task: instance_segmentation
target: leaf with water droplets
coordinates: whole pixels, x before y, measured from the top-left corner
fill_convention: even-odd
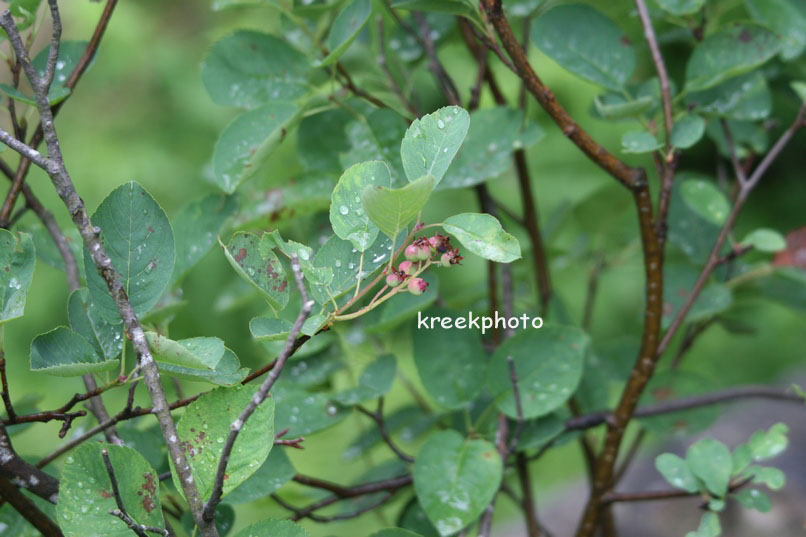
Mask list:
[[[503,466],[499,453],[491,443],[481,439],[466,439],[454,430],[432,433],[417,455],[413,471],[414,485],[418,501],[441,536],[453,535],[478,518],[494,497],[502,480]]]
[[[442,328],[438,320],[435,328],[418,329],[414,331],[413,354],[419,376],[426,390],[442,407],[454,409],[462,407],[479,395],[486,379],[487,359],[478,331],[457,327],[455,323],[459,318],[467,323],[467,317],[448,310],[440,309],[431,309],[422,317],[450,319],[452,328]]]
[[[512,167],[512,153],[517,150],[529,148],[540,140],[544,135],[544,131],[533,121],[524,121],[523,111],[501,106],[500,107],[480,109],[471,113],[469,130],[466,138],[454,160],[437,186],[437,190],[444,189],[468,187],[496,178]],[[447,153],[448,148],[443,148],[443,153]]]
[[[588,336],[581,329],[571,326],[547,325],[538,329],[528,326],[524,329],[518,329],[517,333],[501,345],[492,356],[487,374],[487,385],[499,409],[508,416],[514,418],[518,417],[508,358],[512,357],[519,382],[520,401],[524,418],[529,419],[550,413],[565,403],[575,391],[582,377],[584,358],[589,342]]]
[[[341,56],[348,49],[370,17],[372,6],[370,0],[353,0],[335,18],[331,27],[326,43],[329,53],[319,64],[319,66],[327,66],[336,63]]]
[[[757,24],[734,24],[711,34],[695,48],[687,63],[685,91],[701,91],[714,86],[730,78],[749,72],[774,57],[781,50],[781,42],[773,32]]]
[[[730,204],[724,194],[713,183],[704,180],[690,179],[681,183],[681,195],[687,206],[703,218],[716,225],[722,225],[726,220],[730,211]]]
[[[119,318],[117,323],[110,323],[103,318],[90,298],[86,288],[82,288],[72,292],[68,300],[68,317],[72,329],[90,342],[98,355],[110,359],[119,355],[122,349],[123,341],[123,325]]]
[[[401,186],[407,182],[403,168],[400,151],[400,143],[406,132],[407,124],[401,115],[389,109],[375,109],[359,119],[348,116],[348,120],[343,128],[342,138],[346,137],[348,143],[347,150],[340,152],[339,160],[343,170],[355,164],[371,160],[383,160],[389,167],[392,182],[391,186]]]
[[[669,453],[664,453],[655,458],[655,464],[656,468],[668,483],[675,487],[692,493],[696,493],[700,489],[700,485],[697,479],[688,467],[685,460],[676,455]]]
[[[84,41],[62,41],[60,44],[58,57],[55,68],[53,81],[48,92],[48,99],[52,107],[65,99],[72,93],[66,86],[67,81],[85,50],[88,43]],[[26,95],[21,91],[8,84],[0,84],[0,90],[10,97],[18,101],[34,106],[36,105],[35,99]],[[50,47],[46,45],[33,60],[33,64],[39,76],[44,76]]]
[[[516,238],[504,231],[499,221],[494,217],[488,214],[468,213],[463,213],[451,217],[445,220],[442,225],[445,231],[457,238],[461,244],[471,252],[483,258],[501,263],[508,263],[521,258],[520,246]]]
[[[214,369],[201,369],[186,367],[165,362],[159,364],[160,373],[165,375],[196,382],[205,382],[221,386],[232,386],[240,383],[249,374],[249,369],[241,367],[241,363],[233,351],[225,347],[223,355],[217,364]]]
[[[775,32],[780,38],[782,42],[780,57],[787,62],[800,57],[806,47],[806,10],[804,10],[801,2],[790,0],[746,0],[745,4],[753,19]]]
[[[116,537],[131,534],[131,530],[118,518],[108,513],[117,508],[110,478],[101,453],[102,448],[107,451],[117,482],[123,506],[135,523],[164,529],[164,522],[159,495],[159,483],[156,472],[138,452],[129,447],[94,443],[85,443],[70,454],[62,470],[56,514],[59,526],[66,537]]]
[[[274,447],[270,452],[265,462],[258,468],[254,474],[227,495],[227,503],[237,504],[250,502],[265,498],[278,490],[295,476],[297,472],[282,447]]]
[[[364,188],[361,198],[363,208],[369,218],[388,238],[395,238],[411,221],[415,219],[428,200],[434,187],[434,177],[426,175],[398,189],[393,189],[378,185],[369,185]]]
[[[621,139],[621,151],[624,153],[645,153],[654,151],[662,147],[662,144],[658,141],[656,137],[647,131],[643,130],[626,132]]]
[[[176,261],[172,277],[172,285],[179,283],[183,278],[205,255],[215,243],[216,239],[224,224],[236,211],[238,207],[237,197],[213,193],[191,202],[182,208],[173,221],[173,226],[176,242]]]
[[[205,394],[189,405],[177,426],[179,444],[184,451],[201,498],[205,500],[209,498],[222,451],[231,426],[257,391],[258,386],[237,386],[228,388],[217,388]],[[223,490],[225,496],[257,471],[266,459],[273,445],[274,433],[274,400],[268,397],[255,411],[243,427],[236,440],[229,460]],[[171,462],[174,485],[178,491],[182,490],[178,475]]]
[[[407,130],[401,145],[401,155],[403,166],[409,181],[414,181],[426,176],[433,176],[435,186],[439,184],[462,144],[468,132],[470,121],[470,117],[464,109],[456,106],[447,106],[413,121]]]
[[[543,52],[569,71],[592,82],[613,90],[622,90],[634,72],[636,64],[635,47],[615,22],[594,8],[583,4],[555,6],[538,17],[532,25],[530,34],[532,42]]]
[[[34,246],[31,236],[25,233],[16,234],[4,229],[0,229],[0,325],[12,319],[23,316],[24,312],[28,289],[32,281],[35,265],[35,253]]]
[[[709,491],[721,498],[726,494],[730,480],[733,465],[731,452],[723,443],[711,438],[703,438],[688,448],[686,456],[686,463],[693,474],[703,482]]]
[[[284,40],[274,36],[254,31],[241,30],[222,39],[215,43],[201,65],[201,77],[207,92],[216,104],[251,109],[273,100],[294,100],[308,93],[308,74],[310,70],[308,59]]]
[[[314,393],[294,387],[282,386],[276,386],[272,392],[276,405],[276,414],[275,423],[277,430],[289,429],[286,436],[290,438],[307,435],[326,429],[341,422],[350,413],[350,409],[341,405],[328,393]]]
[[[162,209],[146,190],[136,182],[129,182],[122,185],[109,194],[100,205],[91,219],[92,223],[100,228],[100,238],[133,308],[137,315],[144,315],[154,306],[163,294],[170,280],[175,262],[174,234],[167,217]],[[108,290],[107,284],[98,273],[89,250],[84,248],[84,260],[90,297],[103,317],[114,323],[120,318],[117,307]]]
[[[757,121],[769,116],[772,109],[772,97],[766,77],[759,71],[754,71],[744,75],[733,77],[717,85],[703,91],[691,92],[686,95],[686,104],[695,112],[727,119]]]
[[[45,372],[52,375],[69,377],[112,370],[118,366],[118,359],[105,359],[98,355],[88,340],[66,327],[59,327],[53,330],[37,336],[31,344],[30,362],[32,371]]]
[[[362,203],[361,197],[365,188],[378,187],[389,187],[391,183],[391,178],[388,166],[382,161],[370,161],[352,166],[343,173],[331,196],[330,219],[331,225],[336,235],[345,240],[349,240],[360,253],[366,250],[375,242],[378,235],[378,227],[372,222]]]
[[[272,308],[281,310],[287,305],[289,298],[288,282],[284,268],[274,252],[269,250],[261,254],[259,246],[260,239],[252,233],[236,232],[224,248],[225,256],[237,273],[261,293]]]
[[[293,102],[276,100],[244,113],[233,120],[221,133],[215,145],[212,162],[214,174],[214,182],[226,193],[232,194],[243,181],[255,174],[266,160],[284,139],[286,134],[299,119],[302,111]]]

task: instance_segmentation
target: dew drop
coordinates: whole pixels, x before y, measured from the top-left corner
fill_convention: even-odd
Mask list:
[[[437,122],[437,124],[438,128],[443,129],[445,126],[445,124],[443,120],[439,119]]]
[[[349,211],[348,207],[344,205],[341,205],[339,208],[339,212],[343,215],[347,215]]]

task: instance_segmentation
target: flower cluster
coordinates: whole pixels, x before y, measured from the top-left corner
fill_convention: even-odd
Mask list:
[[[406,260],[401,262],[397,268],[391,268],[385,282],[391,287],[396,287],[405,283],[409,292],[415,295],[420,295],[425,292],[429,284],[423,279],[416,276],[429,264],[436,264],[442,267],[448,267],[459,263],[463,258],[459,253],[459,248],[453,248],[450,242],[450,237],[437,233],[432,237],[417,237],[405,248],[404,253]]]

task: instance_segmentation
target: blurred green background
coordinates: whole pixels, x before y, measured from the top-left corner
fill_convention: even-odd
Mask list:
[[[133,179],[146,187],[172,218],[185,202],[217,189],[203,178],[218,133],[238,112],[212,104],[201,83],[198,67],[208,48],[219,38],[241,27],[270,32],[279,26],[276,12],[253,9],[213,12],[204,0],[120,2],[92,67],[57,119],[67,166],[90,211],[116,186]],[[625,217],[634,225],[629,195],[587,160],[540,111],[530,104],[530,114],[548,133],[528,154],[542,224],[549,234],[552,277],[571,319],[580,319],[592,257],[584,254],[593,230],[567,219],[568,207],[585,199],[593,221]],[[685,366],[703,373],[718,387],[737,383],[785,381],[806,359],[802,338],[806,312],[749,298],[744,313],[757,332],[742,338],[715,326],[702,337]],[[82,381],[29,373],[27,368],[31,338],[66,322],[67,285],[61,272],[39,261],[23,318],[6,325],[6,352],[12,395],[16,400],[29,392],[43,395],[39,408],[59,406],[73,392],[83,391]],[[221,289],[236,277],[219,250],[215,248],[184,282],[184,297],[188,304],[171,325],[172,338],[211,334],[223,338],[246,366],[258,366],[270,358],[250,337],[247,322],[264,308],[258,299],[222,314],[214,307]],[[784,232],[806,224],[803,152],[806,133],[801,133],[770,171],[739,218],[737,236],[761,225]],[[592,332],[594,341],[638,333],[643,302],[643,272],[635,230],[622,263],[603,273]],[[388,455],[383,446],[352,462],[343,461],[342,452],[358,433],[372,425],[356,414],[337,427],[308,439],[302,451],[288,450],[298,471],[346,484]],[[593,120],[588,113],[596,89],[564,71],[532,47],[531,55],[542,77],[572,114],[607,147],[618,148],[621,135],[632,126]],[[549,453],[533,469],[540,497],[554,486],[584,474],[575,443]],[[247,195],[284,182],[300,170],[294,144],[317,144],[317,139],[298,140],[291,135],[247,189]],[[469,258],[462,269],[455,270],[440,283],[445,296],[469,295],[465,303],[473,303],[484,284],[484,262]],[[374,526],[393,521],[400,499],[383,511],[354,521],[325,526],[305,523],[313,537],[367,535]],[[104,4],[82,1],[63,3],[66,39],[87,39]],[[14,437],[16,449],[29,457],[43,456],[58,444],[58,424],[36,425]],[[435,220],[456,212],[478,210],[475,194],[467,190],[437,193],[425,217]],[[439,53],[466,97],[475,77],[475,65],[463,46],[447,46]],[[71,223],[45,175],[34,169],[28,182],[65,227]],[[717,158],[710,144],[704,143],[685,155],[679,169],[696,169],[713,175]],[[509,173],[489,185],[494,196],[517,213],[520,209],[515,179]],[[237,510],[236,527],[269,516],[286,514],[269,500]],[[521,309],[533,307],[529,261],[515,264]],[[399,328],[399,367],[417,384],[406,327]],[[346,385],[371,357],[360,345],[348,361],[350,370],[336,379]],[[442,105],[424,64],[416,74],[423,95],[435,108]],[[776,117],[793,117],[796,103],[774,84]],[[508,96],[515,97],[519,89],[513,76],[496,64],[496,71]],[[112,413],[122,408],[124,394],[113,392],[104,397]],[[642,38],[636,21],[632,19],[619,21],[636,42]],[[344,62],[352,74],[368,69],[359,57],[347,57]],[[669,58],[672,75],[680,77],[685,56]],[[390,409],[407,396],[398,382],[389,400]],[[626,160],[655,171],[649,157],[633,157]],[[500,501],[499,517],[512,515],[512,503]],[[36,225],[34,215],[27,214],[17,229]],[[290,487],[303,505],[306,490]],[[90,417],[75,424],[74,431],[89,427]],[[506,221],[504,225],[523,240],[525,235]],[[138,390],[138,404],[148,404],[143,390]],[[651,70],[647,56],[643,56],[640,69]],[[346,330],[338,334],[344,339],[355,335]],[[8,149],[2,156],[14,162]],[[186,386],[188,393],[203,386]]]

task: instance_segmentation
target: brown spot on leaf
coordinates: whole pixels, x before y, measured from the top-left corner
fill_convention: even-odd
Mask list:
[[[237,254],[233,257],[236,262],[240,262],[245,258],[247,254],[247,250],[244,248],[240,248]]]
[[[149,233],[153,233],[154,231],[153,226],[148,226],[148,228],[147,229]]]
[[[668,387],[658,388],[652,390],[652,395],[656,401],[662,401],[666,400],[675,395],[674,390]]]
[[[806,269],[806,226],[791,230],[786,236],[786,248],[778,252],[774,258],[773,265],[778,266],[791,266]]]
[[[112,496],[110,493],[105,490],[102,490],[101,492],[101,496],[105,499],[111,498]]]
[[[621,44],[624,46],[632,46],[631,40],[626,36],[624,34],[620,39]]]
[[[278,290],[281,292],[285,290],[287,286],[288,282],[284,280],[280,285]]]
[[[738,39],[740,42],[745,43],[751,42],[753,38],[751,33],[748,29],[743,29],[740,34],[739,33]]]

